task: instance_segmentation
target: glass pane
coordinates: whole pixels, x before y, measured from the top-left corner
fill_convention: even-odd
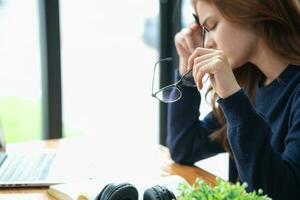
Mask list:
[[[194,16],[193,18],[192,14],[195,13],[194,9],[192,5],[192,1],[188,0],[182,0],[182,10],[181,8],[182,16],[182,22],[181,22],[183,27],[185,27],[189,25],[190,23],[194,22]]]
[[[94,134],[102,138],[130,138],[135,138],[135,142],[142,138],[152,141],[156,139],[157,101],[151,97],[151,83],[154,64],[158,57],[157,45],[158,41],[158,2],[150,0],[145,1],[137,0],[127,0],[117,1],[97,0],[75,1],[61,0],[60,5],[62,44],[62,67],[64,136],[83,134]]]
[[[5,134],[5,138],[7,142],[13,142],[23,140],[28,140],[41,138],[41,80],[40,59],[39,34],[38,11],[38,5],[36,0],[4,0],[0,2],[0,71],[0,116],[1,122],[0,126]]]

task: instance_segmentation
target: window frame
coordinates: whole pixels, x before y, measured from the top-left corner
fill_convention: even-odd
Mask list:
[[[166,58],[168,57],[172,57],[172,62],[165,62],[161,63],[160,73],[159,78],[159,83],[160,87],[167,85],[174,81],[174,77],[175,71],[178,65],[179,65],[178,56],[176,52],[174,41],[174,37],[176,33],[182,28],[181,21],[181,14],[182,0],[177,0],[175,1],[160,1],[160,38],[159,53],[160,59]],[[164,103],[160,102],[159,105],[159,144],[166,146],[167,132],[167,127],[168,121],[167,117],[168,111],[168,105]]]
[[[62,127],[62,91],[61,78],[61,52],[60,39],[59,0],[39,0],[39,9],[40,31],[41,58],[42,78],[42,115],[43,139],[63,138]]]

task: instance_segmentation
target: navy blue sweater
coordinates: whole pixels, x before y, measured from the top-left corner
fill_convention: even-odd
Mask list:
[[[300,66],[289,65],[280,75],[278,78],[266,86],[261,87],[257,84],[256,93],[256,100],[255,105],[252,105],[248,97],[242,89],[236,93],[224,99],[219,99],[218,102],[225,114],[228,126],[227,132],[228,136],[229,144],[233,153],[234,162],[241,182],[248,182],[247,192],[261,188],[269,196],[275,199],[300,199]],[[169,104],[168,115],[168,133],[167,144],[170,150],[171,156],[176,162],[184,164],[193,164],[198,161],[224,151],[221,144],[210,140],[209,135],[215,130],[220,127],[210,112],[201,122],[199,119],[199,111],[200,95],[196,88],[183,87],[183,94],[182,99],[175,103]]]

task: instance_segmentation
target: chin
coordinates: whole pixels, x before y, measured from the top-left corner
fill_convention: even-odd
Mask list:
[[[231,69],[233,70],[241,67],[244,65],[231,65]]]
[[[238,67],[237,63],[233,61],[233,60],[229,58],[228,61],[230,66],[232,70],[238,68]]]
[[[246,64],[246,62],[240,62],[229,59],[229,63],[230,65],[232,70],[239,68]]]

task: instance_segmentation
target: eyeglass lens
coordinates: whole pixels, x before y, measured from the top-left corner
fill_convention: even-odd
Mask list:
[[[195,82],[192,73],[192,69],[182,76],[182,77],[180,81],[175,84],[167,86],[159,90],[155,95],[160,101],[167,103],[171,103],[176,101],[180,99],[182,95],[182,92],[179,86],[177,86],[180,82],[184,85],[188,87],[196,87],[196,83]]]
[[[168,87],[167,87],[161,90],[155,95],[157,99],[158,98],[161,101],[167,103],[171,103],[176,101],[180,99],[182,95],[182,93],[178,87],[174,86],[170,86]]]

